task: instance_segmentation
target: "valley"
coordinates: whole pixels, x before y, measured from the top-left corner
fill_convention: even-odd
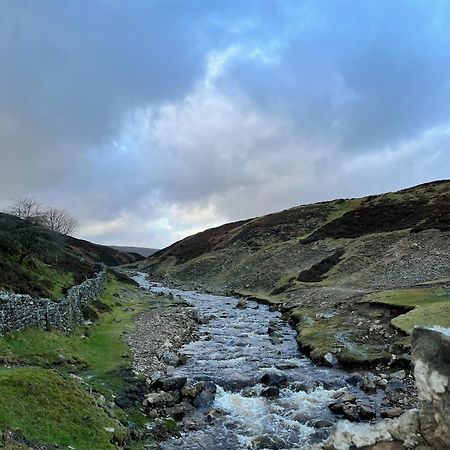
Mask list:
[[[450,327],[450,181],[440,181],[388,194],[300,206],[288,210],[207,230],[154,253],[146,258],[39,229],[37,234],[40,245],[21,262],[21,241],[10,237],[24,226],[20,220],[4,214],[0,216],[0,252],[2,296],[4,302],[19,292],[37,300],[45,296],[50,303],[80,301],[82,317],[74,317],[69,329],[52,326],[47,311],[46,327],[26,326],[27,311],[18,329],[0,336],[0,393],[4,400],[0,408],[3,448],[53,449],[62,446],[83,450],[116,448],[145,449],[300,449],[307,450],[364,448],[382,441],[395,441],[393,448],[432,449],[418,429],[417,408],[422,400],[415,383],[410,338],[415,326]],[[73,288],[100,269],[105,270],[105,284],[100,293],[73,301]]]

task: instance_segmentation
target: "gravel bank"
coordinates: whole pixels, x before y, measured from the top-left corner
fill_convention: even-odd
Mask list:
[[[156,371],[171,371],[170,366],[176,366],[182,362],[182,357],[177,353],[184,343],[195,340],[196,320],[196,313],[194,309],[186,304],[167,297],[155,296],[154,305],[151,309],[139,315],[135,320],[135,326],[133,330],[123,336],[123,340],[129,346],[133,359],[133,370],[140,375],[149,375]]]

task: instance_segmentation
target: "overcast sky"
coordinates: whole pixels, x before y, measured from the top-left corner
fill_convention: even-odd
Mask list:
[[[208,227],[309,202],[388,191],[450,176],[450,1],[442,0],[329,0],[293,1],[171,0],[87,1],[71,0],[1,0],[0,5],[0,209],[12,198],[32,195],[46,204],[65,208],[81,221],[77,236],[101,243],[161,247]]]

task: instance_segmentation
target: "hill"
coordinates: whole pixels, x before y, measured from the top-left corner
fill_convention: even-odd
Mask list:
[[[321,360],[329,353],[345,364],[374,364],[394,358],[399,363],[409,360],[408,335],[413,325],[424,323],[450,326],[449,290],[450,270],[450,181],[444,180],[424,184],[404,190],[361,198],[341,199],[300,206],[264,216],[228,224],[196,234],[157,252],[140,266],[155,278],[185,286],[218,292],[231,292],[258,297],[278,305],[297,325],[299,343],[314,359]]]
[[[41,226],[4,213],[0,213],[0,289],[20,293],[57,298],[68,288],[82,281],[93,274],[96,264],[101,263],[112,266],[135,262],[142,258],[137,255],[133,255],[113,249],[109,247],[95,244],[51,231]]]
[[[108,246],[110,247],[117,250],[124,252],[136,254],[146,258],[152,255],[158,251],[158,249],[142,247],[126,246]]]

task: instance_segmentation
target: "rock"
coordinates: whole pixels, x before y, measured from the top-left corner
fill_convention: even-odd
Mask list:
[[[266,372],[261,378],[260,382],[263,384],[270,386],[284,387],[287,383],[287,378],[285,374],[277,372]]]
[[[342,415],[349,420],[352,421],[368,420],[374,418],[376,415],[376,411],[370,406],[365,404],[357,403],[357,398],[352,393],[348,392],[344,392],[337,397],[335,401],[329,405],[329,408],[333,413]]]
[[[195,407],[199,408],[203,408],[211,405],[214,401],[215,397],[215,393],[212,392],[207,390],[204,390],[200,392],[200,393],[192,402]]]
[[[381,442],[369,447],[365,447],[361,449],[363,450],[404,450],[405,448],[403,445],[397,442]]]
[[[149,386],[151,386],[163,376],[162,372],[158,371],[154,372],[146,379],[146,384]]]
[[[378,379],[375,375],[371,373],[368,373],[363,376],[361,381],[360,384],[361,389],[367,393],[372,393],[376,392]]]
[[[240,299],[237,304],[236,307],[236,308],[241,309],[243,309],[247,308],[247,303],[244,299]]]
[[[358,418],[361,420],[368,420],[372,419],[376,417],[376,413],[375,409],[370,406],[362,404],[363,405],[358,405]]]
[[[187,377],[166,377],[168,378],[163,378],[158,380],[155,384],[155,386],[160,387],[162,390],[167,391],[174,391],[180,389],[185,385],[187,381]]]
[[[391,407],[389,408],[383,408],[381,411],[381,417],[384,418],[394,418],[398,417],[402,414],[403,410],[401,408],[395,407]]]
[[[403,382],[400,381],[395,379],[391,379],[393,380],[389,380],[387,384],[385,389],[387,393],[396,393],[406,391],[406,387]]]
[[[324,380],[320,383],[317,382],[317,386],[322,385],[322,387],[326,390],[338,390],[343,388],[347,386],[344,380],[337,378],[333,380]]]
[[[180,361],[178,356],[175,352],[169,351],[164,351],[161,356],[161,360],[166,364],[174,367],[178,366]]]
[[[393,419],[384,419],[385,421],[389,421],[387,426],[390,433],[393,439],[404,442],[406,440],[410,439],[418,432],[419,424],[419,416],[417,410],[410,410],[403,413],[400,417]]]
[[[346,418],[351,421],[359,421],[360,419],[358,411],[358,408],[356,404],[346,403],[342,405],[342,410],[341,414]]]
[[[308,380],[310,381],[298,381],[294,382],[290,388],[295,391],[302,391],[308,393],[309,393],[315,390],[319,385],[320,384],[316,381]]]
[[[339,394],[336,398],[336,402],[343,403],[349,402],[350,403],[356,403],[356,396],[350,392],[346,392]]]
[[[280,370],[286,370],[295,368],[299,367],[298,363],[292,362],[280,362],[275,364],[275,367]]]
[[[393,379],[404,380],[406,376],[406,374],[405,370],[400,370],[395,372],[394,372],[390,374],[390,378]]]
[[[325,362],[329,365],[333,367],[337,365],[337,360],[335,356],[330,353],[326,353],[323,358]]]
[[[213,422],[217,418],[223,415],[223,413],[221,410],[214,408],[213,408],[209,410],[206,416],[206,421],[209,422]]]
[[[356,386],[361,383],[362,379],[362,376],[359,374],[353,374],[345,380],[349,384],[353,386]]]
[[[334,425],[334,422],[333,422],[329,420],[323,420],[319,419],[312,422],[311,425],[315,428],[325,428],[330,427]]]
[[[197,383],[193,384],[192,382],[187,382],[181,389],[181,395],[185,397],[194,398],[199,394],[204,387],[204,383]]]
[[[195,407],[199,408],[203,408],[209,406],[214,402],[215,396],[217,390],[217,386],[212,382],[201,382],[197,384],[199,384],[201,390],[199,394],[195,397],[192,403]]]
[[[411,441],[415,436],[418,430],[418,416],[417,411],[412,410],[406,412],[398,418],[394,419],[384,419],[375,423],[353,423],[343,420],[337,423],[331,436],[318,448],[338,450],[349,450],[352,448],[362,448],[373,445],[379,442],[393,441],[394,440],[401,442]]]
[[[262,396],[268,398],[278,398],[279,396],[279,388],[276,386],[270,386],[262,390],[261,395]]]
[[[261,449],[268,450],[275,450],[283,448],[284,442],[279,438],[275,435],[269,435],[265,434],[267,435],[262,435],[254,437],[251,441],[251,448],[257,450]]]
[[[205,390],[206,390],[215,394],[217,391],[217,386],[214,382],[210,381],[202,381],[201,384],[202,389]]]
[[[170,417],[177,421],[181,420],[184,416],[186,412],[186,408],[181,404],[177,404],[172,407],[170,407],[164,408],[164,412],[165,416]]]
[[[164,405],[162,404],[169,406],[174,405],[176,401],[175,397],[171,394],[166,392],[160,391],[162,392],[157,392],[151,393],[146,395],[143,402],[143,406]]]
[[[150,433],[152,437],[160,441],[168,439],[171,435],[176,434],[176,425],[174,431],[171,426],[170,429],[167,425],[167,421],[163,420],[157,417],[152,423],[146,424],[145,429]]]
[[[438,327],[433,328],[415,327],[412,334],[412,354],[414,365],[414,374],[418,391],[420,415],[420,430],[423,436],[433,449],[440,450],[449,449],[450,439],[450,329]]]
[[[279,345],[283,343],[283,338],[278,336],[272,336],[271,335],[270,340],[273,345]]]
[[[80,383],[84,383],[84,382],[83,378],[74,374],[70,373],[69,376],[72,379]]]
[[[170,365],[168,366],[167,366],[165,370],[165,374],[168,376],[172,376],[175,370],[175,367],[171,365]]]

